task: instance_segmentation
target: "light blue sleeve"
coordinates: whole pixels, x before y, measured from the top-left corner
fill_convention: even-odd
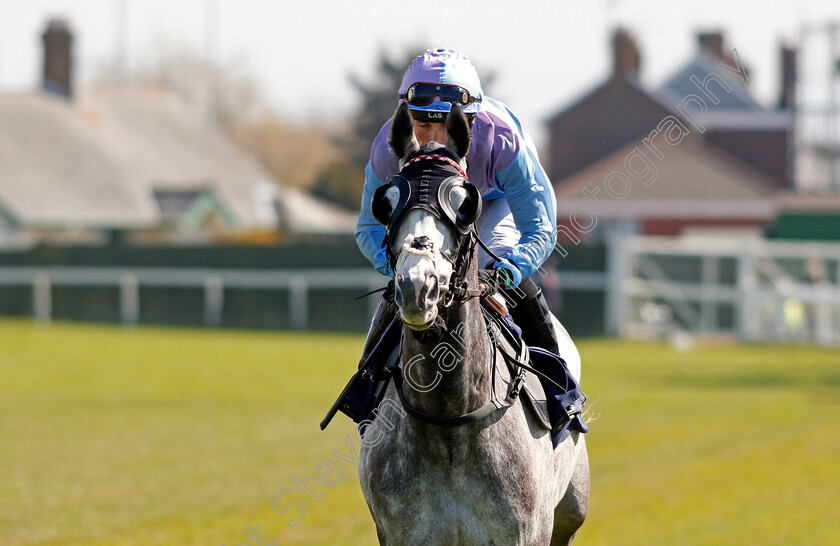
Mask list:
[[[365,168],[365,182],[361,204],[360,213],[355,232],[355,238],[358,246],[362,253],[374,266],[379,273],[388,276],[392,276],[385,249],[382,245],[386,235],[386,228],[375,220],[372,214],[371,205],[373,194],[377,188],[385,183],[376,175],[370,161]]]
[[[527,278],[540,268],[552,251],[556,242],[556,200],[550,180],[540,164],[536,152],[529,143],[522,142],[522,146],[508,167],[496,174],[496,182],[503,192],[507,200],[517,227],[521,234],[519,242],[506,257],[521,271],[523,278]]]

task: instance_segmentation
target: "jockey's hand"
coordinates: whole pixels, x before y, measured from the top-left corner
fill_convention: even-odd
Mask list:
[[[488,296],[498,292],[499,286],[495,269],[485,268],[480,268],[478,271],[478,276],[479,288],[484,291],[484,296]],[[493,264],[488,264],[489,266]]]
[[[522,280],[522,275],[518,268],[507,260],[503,260],[494,262],[493,267],[497,272],[497,278],[499,278],[499,285],[504,287],[506,289],[511,289],[518,286]]]

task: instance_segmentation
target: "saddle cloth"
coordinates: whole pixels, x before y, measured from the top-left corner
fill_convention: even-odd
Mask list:
[[[582,417],[582,411],[586,398],[572,372],[563,358],[543,348],[528,346],[528,364],[542,375],[526,371],[524,384],[521,394],[523,405],[530,410],[540,426],[550,431],[555,449],[574,430],[583,433],[588,432],[588,427]],[[500,328],[502,335],[496,337],[497,344],[503,352],[520,350],[523,342],[521,331],[509,314],[502,314],[494,307],[483,302],[483,306],[488,312],[492,321]]]

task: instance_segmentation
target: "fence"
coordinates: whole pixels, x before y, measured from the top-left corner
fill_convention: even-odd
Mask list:
[[[352,289],[358,293],[385,285],[384,278],[370,269],[346,268],[342,269],[256,270],[137,267],[126,268],[108,267],[41,267],[7,266],[0,268],[0,288],[27,288],[31,290],[31,309],[35,319],[46,323],[53,318],[53,303],[55,290],[62,287],[98,289],[103,288],[116,289],[119,321],[128,325],[138,324],[141,316],[141,288],[161,288],[169,290],[199,290],[202,295],[202,322],[208,326],[222,326],[226,299],[234,290],[261,291],[285,291],[287,295],[287,325],[294,329],[307,329],[310,325],[310,295],[313,290]],[[366,304],[370,313],[379,299],[371,297]]]
[[[635,237],[614,238],[604,247],[577,248],[578,253],[560,261],[561,319],[573,335],[607,334],[664,338],[679,331],[732,336],[749,341],[811,341],[828,345],[840,345],[840,244],[689,237],[685,238]],[[57,318],[111,322],[274,328],[365,330],[378,297],[359,302],[353,296],[385,285],[385,279],[368,267],[334,267],[237,269],[188,267],[0,265],[0,314],[31,314],[42,322]]]
[[[779,242],[751,239],[630,237],[612,241],[609,247],[609,283],[606,315],[608,332],[632,336],[663,337],[675,331],[732,335],[747,341],[811,341],[828,345],[840,345],[840,244]]]

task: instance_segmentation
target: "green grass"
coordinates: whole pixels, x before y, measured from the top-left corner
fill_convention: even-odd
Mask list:
[[[362,336],[121,328],[62,324],[43,327],[22,321],[1,320],[0,325],[0,544],[167,544],[236,545],[249,542],[243,527],[263,526],[260,535],[267,544],[373,544],[376,536],[352,465],[331,452],[346,452],[352,423],[340,415],[324,433],[317,424],[349,376],[362,342]],[[704,347],[682,355],[663,345],[601,340],[580,342],[591,429],[588,438],[593,484],[589,518],[578,536],[578,544],[838,544],[840,536],[840,351],[805,347]],[[292,491],[279,498],[278,508],[298,498],[307,498],[308,513],[296,527],[285,523],[301,513],[296,507],[280,514],[271,507],[274,495],[286,487]],[[336,467],[325,479],[342,481],[328,490],[315,481],[316,466],[330,460]],[[295,481],[306,484],[321,501],[315,502],[296,489]]]

